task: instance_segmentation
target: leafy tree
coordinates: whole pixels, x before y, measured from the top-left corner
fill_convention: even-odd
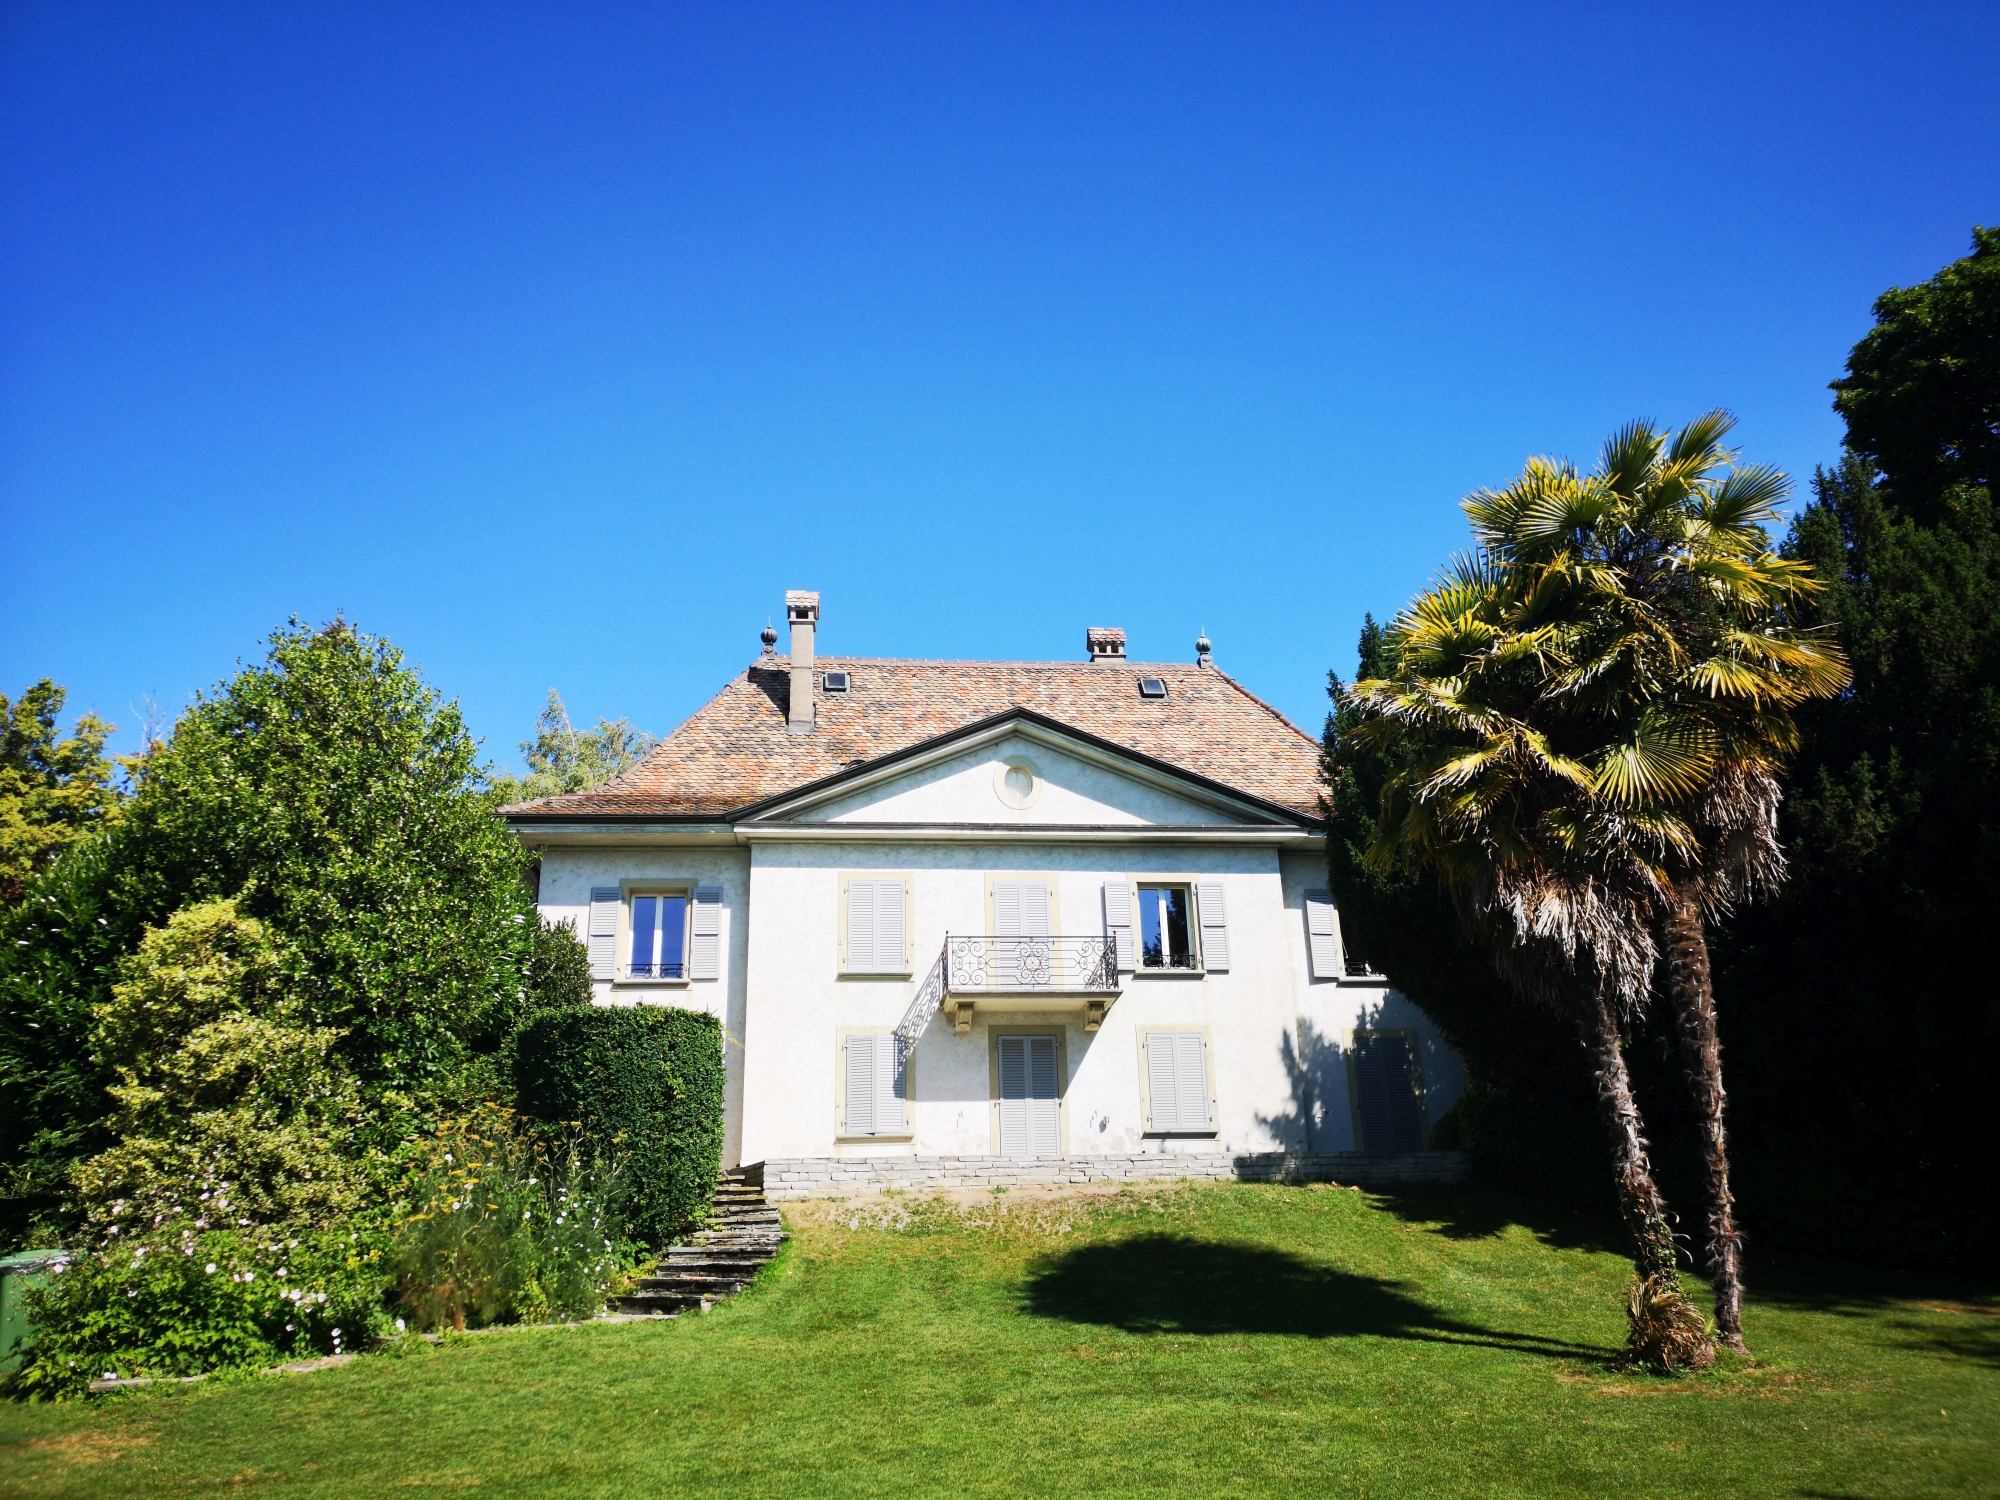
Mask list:
[[[1972,253],[1916,287],[1890,289],[1875,304],[1876,325],[1851,351],[1845,377],[1832,383],[1835,409],[1846,419],[1848,452],[1873,469],[1905,515],[1927,525],[1941,520],[1943,496],[1959,487],[1992,489],[2000,463],[2000,227],[1974,229]]]
[[[78,1199],[96,1225],[146,1229],[190,1221],[196,1229],[254,1224],[300,1233],[328,1226],[358,1205],[364,1178],[351,1143],[361,1103],[353,1079],[335,1051],[340,1033],[304,1023],[299,1004],[282,991],[283,959],[262,923],[241,915],[232,901],[216,900],[190,905],[144,936],[137,951],[122,961],[109,998],[94,1009],[96,1055],[119,1080],[108,1090],[116,1106],[109,1125],[117,1144],[78,1165]]]
[[[1919,286],[1891,291],[1876,303],[1877,326],[1856,346],[1834,402],[1848,422],[1848,454],[1815,477],[1815,501],[1798,516],[1786,546],[1830,582],[1815,614],[1836,632],[1855,671],[1850,694],[1801,713],[1803,747],[1783,829],[1794,876],[1778,902],[1747,914],[1718,956],[1717,986],[1735,1019],[1730,1046],[1744,1066],[1736,1114],[1770,1238],[1902,1263],[1991,1271],[2000,1222],[1989,1195],[1964,1190],[1989,1174],[1996,1134],[1985,1098],[2000,1055],[2000,990],[1991,982],[1991,933],[2000,928],[2000,529],[1993,488],[2000,389],[2000,230],[1977,229],[1971,254]]]
[[[495,779],[495,789],[504,803],[594,789],[613,780],[638,763],[656,742],[656,737],[634,728],[628,718],[601,720],[593,731],[579,731],[572,725],[559,694],[552,688],[538,721],[535,737],[519,744],[529,774],[519,779],[504,775]]]
[[[79,716],[67,738],[58,740],[56,726],[66,699],[66,690],[44,677],[11,703],[0,694],[0,904],[18,901],[29,877],[47,868],[63,849],[116,820],[120,798],[112,783],[113,765],[103,752],[112,727],[92,712]]]
[[[269,934],[289,1015],[313,1035],[338,1034],[333,1049],[368,1103],[357,1149],[402,1138],[413,1111],[490,1094],[505,1076],[504,1051],[520,1018],[546,1004],[576,1003],[561,944],[578,947],[573,934],[542,928],[526,890],[524,852],[497,819],[460,714],[407,668],[394,648],[338,622],[318,630],[295,623],[273,634],[267,658],[198,700],[150,754],[120,823],[59,859],[0,923],[0,1081],[11,1106],[0,1114],[0,1194],[13,1227],[64,1204],[69,1165],[116,1142],[107,1088],[119,1082],[111,1062],[94,1062],[93,1032],[126,957],[185,907],[226,899]],[[546,977],[561,993],[535,991]]]

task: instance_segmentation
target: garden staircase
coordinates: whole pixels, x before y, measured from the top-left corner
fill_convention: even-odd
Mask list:
[[[654,1275],[641,1279],[636,1290],[618,1300],[620,1313],[674,1315],[686,1310],[705,1311],[713,1302],[741,1291],[776,1254],[785,1237],[778,1212],[764,1198],[760,1169],[754,1176],[736,1169],[722,1173],[706,1227],[692,1235],[688,1243],[671,1247]]]

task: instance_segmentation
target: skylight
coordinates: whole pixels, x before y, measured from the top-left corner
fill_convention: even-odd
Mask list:
[[[1139,679],[1138,684],[1141,696],[1147,698],[1166,698],[1168,694],[1167,685],[1163,679],[1156,677],[1144,677]]]
[[[822,682],[823,690],[829,693],[847,693],[850,688],[850,674],[846,672],[836,672],[830,671],[823,674]]]

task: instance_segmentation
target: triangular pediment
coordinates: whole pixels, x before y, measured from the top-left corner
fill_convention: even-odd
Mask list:
[[[1297,824],[1296,816],[1177,769],[1028,714],[1010,714],[970,730],[947,735],[871,765],[860,766],[760,808],[746,821],[880,826],[1229,827]]]

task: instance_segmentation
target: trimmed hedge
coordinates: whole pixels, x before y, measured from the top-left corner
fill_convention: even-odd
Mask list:
[[[698,1224],[709,1210],[719,1173],[723,1133],[724,1059],[721,1023],[711,1015],[664,1007],[640,1005],[545,1012],[526,1021],[517,1037],[514,1072],[521,1112],[549,1127],[583,1122],[585,1149],[618,1168],[617,1208],[629,1234],[650,1245],[661,1246]]]

